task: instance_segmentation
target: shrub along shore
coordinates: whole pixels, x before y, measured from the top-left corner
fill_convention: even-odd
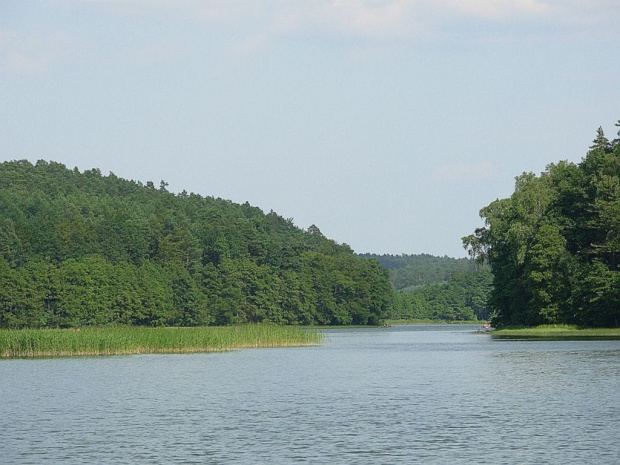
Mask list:
[[[223,327],[160,327],[156,328],[123,326],[105,327],[88,327],[77,329],[38,329],[0,330],[0,358],[58,357],[63,356],[86,356],[170,353],[220,352],[243,348],[292,347],[318,345],[323,341],[322,332],[287,326],[255,324]]]
[[[614,339],[620,339],[620,328],[581,328],[577,326],[569,325],[541,325],[536,327],[524,328],[508,328],[495,330],[491,333],[494,338],[512,338],[535,339]]]

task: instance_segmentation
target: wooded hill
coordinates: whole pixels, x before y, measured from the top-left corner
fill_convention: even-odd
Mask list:
[[[412,255],[388,255],[360,254],[359,256],[376,260],[390,272],[390,282],[396,291],[394,305],[389,314],[389,319],[400,320],[441,320],[445,321],[488,320],[490,313],[487,303],[492,286],[492,275],[486,267],[477,264],[470,259],[462,258],[439,257],[426,254]]]
[[[490,300],[494,323],[499,326],[565,323],[589,326],[620,326],[620,139],[608,140],[605,136],[603,129],[599,128],[593,144],[579,165],[564,161],[551,165],[539,176],[527,172],[516,179],[515,191],[510,198],[497,200],[481,210],[480,214],[486,225],[463,239],[473,258],[490,263],[494,276],[494,286]]]
[[[281,324],[379,324],[394,302],[387,271],[374,260],[358,258],[349,247],[324,237],[315,225],[304,231],[272,211],[266,214],[258,208],[186,192],[174,194],[167,191],[165,182],[155,185],[122,179],[111,173],[105,177],[97,168],[82,172],[54,162],[11,161],[0,164],[0,327],[72,327],[84,325],[218,325],[268,321]]]
[[[447,282],[453,273],[465,273],[477,270],[477,264],[470,259],[433,256],[429,254],[410,254],[393,255],[389,254],[381,255],[365,253],[357,255],[364,258],[377,260],[381,265],[389,270],[390,276],[390,281],[395,289],[410,292],[422,286]]]

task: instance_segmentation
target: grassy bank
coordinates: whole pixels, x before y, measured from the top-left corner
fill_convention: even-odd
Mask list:
[[[491,333],[494,338],[511,338],[534,339],[611,339],[620,338],[620,328],[580,328],[576,326],[566,325],[542,325],[537,327],[525,328],[509,328],[496,330]]]
[[[103,327],[83,328],[79,330],[65,329],[42,329],[0,330],[0,358],[115,355],[129,354],[217,352],[245,348],[306,346],[321,344],[323,335],[317,331],[310,331],[298,328],[269,325],[244,325],[229,327],[202,327],[180,328],[164,327],[158,328],[136,327]]]

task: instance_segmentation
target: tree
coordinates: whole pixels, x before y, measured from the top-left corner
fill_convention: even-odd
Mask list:
[[[124,180],[111,173],[106,177],[96,168],[82,172],[54,162],[39,161],[34,165],[24,160],[0,163],[0,257],[6,268],[0,326],[63,326],[123,324],[162,325],[227,324],[268,321],[280,323],[375,323],[383,319],[390,305],[391,291],[387,274],[367,264],[367,260],[356,257],[350,247],[326,238],[315,225],[305,231],[273,212],[266,214],[257,207],[185,192],[175,195],[167,191],[167,184],[162,181],[157,189],[154,184]]]
[[[515,191],[509,199],[498,200],[481,210],[481,216],[485,221],[485,227],[477,230],[474,235],[463,238],[464,244],[475,256],[476,248],[485,247],[487,258],[493,272],[494,287],[490,297],[494,323],[498,325],[532,325],[544,323],[575,323],[587,325],[617,326],[619,297],[616,285],[619,281],[620,245],[620,145],[606,138],[600,126],[593,144],[580,164],[564,162],[550,165],[541,175],[525,174],[516,180]]]
[[[593,145],[589,148],[594,150],[598,149],[607,150],[611,148],[610,142],[605,135],[603,128],[599,126],[596,137],[593,141]]]

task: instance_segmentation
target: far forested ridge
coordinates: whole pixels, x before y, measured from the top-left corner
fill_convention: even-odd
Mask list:
[[[360,254],[359,256],[376,260],[390,271],[390,281],[395,291],[394,305],[388,316],[393,320],[471,321],[476,320],[488,320],[490,313],[487,302],[492,286],[492,276],[487,267],[467,258],[436,257],[428,254],[408,255],[390,255]]]
[[[305,231],[273,212],[266,213],[248,203],[241,205],[226,200],[184,192],[177,194],[170,193],[164,180],[158,185],[122,179],[111,173],[104,175],[97,168],[82,172],[55,162],[22,160],[0,163],[0,327],[67,327],[110,324],[187,326],[215,324],[219,325],[267,321],[282,324],[379,324],[394,303],[387,272],[376,261],[358,258],[348,246],[326,238],[315,225]]]
[[[389,270],[391,283],[395,289],[410,292],[418,287],[438,283],[447,282],[453,273],[465,273],[477,270],[476,262],[466,258],[454,258],[446,256],[441,257],[428,254],[401,254],[397,255],[387,254],[382,255],[366,253],[357,255],[364,258],[377,260],[381,265]]]

